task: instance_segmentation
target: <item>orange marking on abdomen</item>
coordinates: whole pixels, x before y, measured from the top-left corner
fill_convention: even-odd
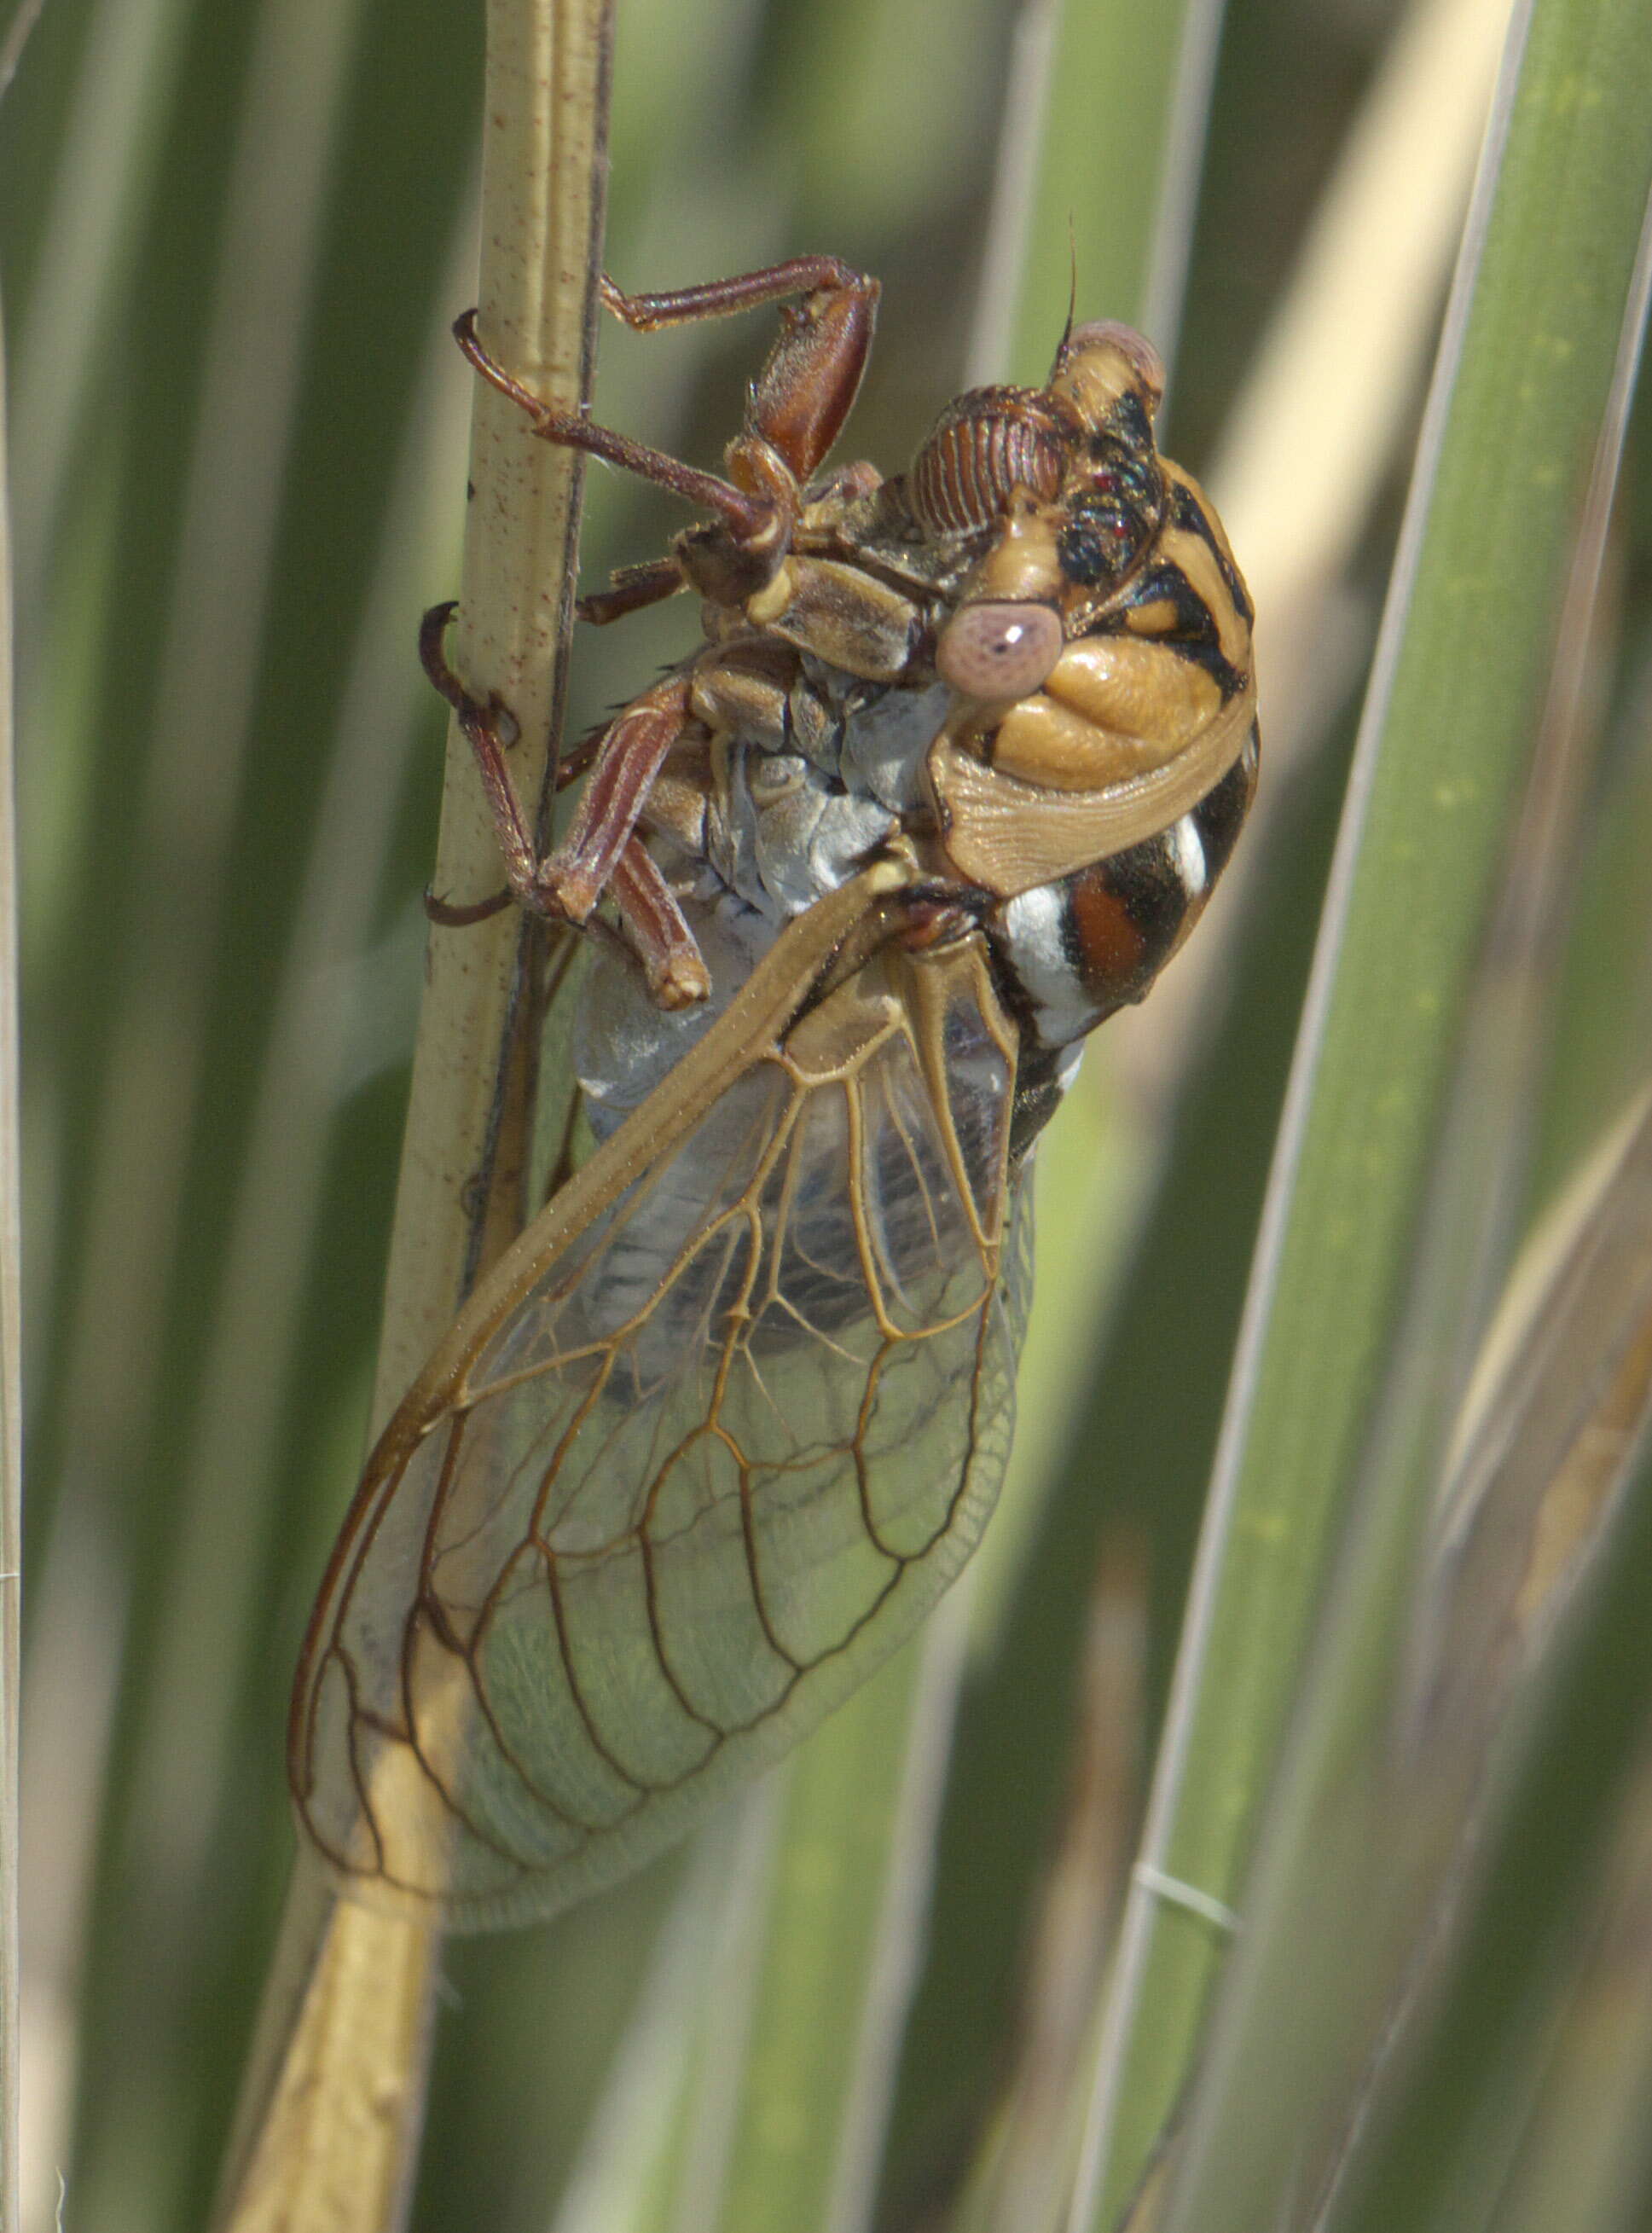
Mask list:
[[[1100,869],[1091,868],[1075,877],[1070,887],[1070,902],[1073,930],[1077,942],[1083,973],[1086,982],[1094,985],[1128,980],[1146,958],[1146,940],[1122,898],[1108,886]]]

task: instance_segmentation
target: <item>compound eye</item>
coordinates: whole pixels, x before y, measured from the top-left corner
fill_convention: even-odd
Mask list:
[[[1048,606],[1008,602],[985,602],[966,606],[954,615],[940,635],[935,664],[941,679],[962,697],[988,701],[1007,701],[1024,698],[1039,688],[1056,665],[1064,646],[1061,617]]]
[[[1130,365],[1149,394],[1154,407],[1162,397],[1166,378],[1164,361],[1154,344],[1134,329],[1118,321],[1096,321],[1079,326],[1070,334],[1063,354],[1064,361],[1091,351],[1113,350]]]

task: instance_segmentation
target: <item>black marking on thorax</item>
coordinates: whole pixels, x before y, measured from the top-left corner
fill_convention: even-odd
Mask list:
[[[1174,526],[1200,537],[1210,550],[1233,604],[1247,628],[1253,623],[1254,612],[1248,591],[1198,498],[1186,482],[1173,483],[1169,517]]]
[[[1170,559],[1163,558],[1146,569],[1122,599],[1126,609],[1167,601],[1175,612],[1174,628],[1161,634],[1155,631],[1154,641],[1173,653],[1203,668],[1217,684],[1225,704],[1245,687],[1246,678],[1227,658],[1221,647],[1218,621],[1205,598],[1196,591],[1181,569]],[[1114,615],[1108,619],[1116,627]]]

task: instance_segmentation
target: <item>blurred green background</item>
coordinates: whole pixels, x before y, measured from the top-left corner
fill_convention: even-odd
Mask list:
[[[310,1598],[360,1459],[420,965],[443,709],[416,671],[420,611],[452,593],[463,498],[466,379],[445,337],[472,295],[481,12],[427,0],[50,0],[0,107],[1,278],[17,557],[29,1325],[24,1813],[24,2226],[119,2233],[201,2224],[293,1847],[281,1770],[289,1676]],[[884,283],[878,347],[845,447],[894,471],[968,377],[1040,378],[1057,339],[1075,265],[1078,313],[1180,326],[1167,446],[1209,473],[1259,598],[1265,795],[1244,870],[1213,908],[1182,998],[1094,1057],[1040,1182],[1061,1214],[1047,1221],[1024,1431],[1009,1502],[956,1648],[965,1656],[923,1873],[895,1938],[910,1971],[911,2012],[872,2058],[887,2145],[836,2227],[972,2222],[960,2214],[1064,1970],[1092,1987],[1162,1708],[1370,646],[1504,10],[1488,0],[1461,33],[1483,74],[1435,107],[1373,108],[1419,24],[1449,12],[1389,0],[1241,0],[1201,96],[1177,42],[1213,12],[998,0],[619,0],[608,265],[629,288],[675,285],[824,249]],[[661,2193],[593,2201],[616,2148],[590,2151],[623,2039],[646,2071],[656,1935],[685,1876],[678,1858],[554,1925],[449,1950],[416,2228],[710,2224],[660,2140]],[[1561,857],[1561,897],[1523,965],[1537,1035],[1505,1249],[1647,1068],[1652,995],[1651,518],[1643,426],[1631,431]],[[1325,451],[1320,413],[1343,401],[1289,319],[1312,316],[1317,267],[1303,261],[1376,113],[1399,175],[1437,173],[1445,225],[1327,318],[1384,408]],[[713,463],[769,329],[761,317],[659,339],[602,335],[598,413],[696,462]],[[581,641],[576,651],[576,732],[686,645],[682,605]],[[585,572],[653,555],[681,521],[652,493],[595,471],[589,482]],[[834,2022],[829,1964],[806,1989],[823,2034]],[[1023,240],[1013,217],[1018,166],[1031,181]],[[1037,39],[1055,41],[1053,78],[1036,85]]]

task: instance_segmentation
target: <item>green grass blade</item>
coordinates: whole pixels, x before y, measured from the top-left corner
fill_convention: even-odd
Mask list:
[[[12,671],[11,565],[5,422],[3,322],[0,320],[0,2233],[17,2233],[19,2199],[18,2139],[19,1962],[17,1888],[18,1827],[17,1742],[22,1541],[20,1199],[21,1184],[17,1067],[17,926]]]
[[[1418,1216],[1447,1071],[1538,710],[1577,511],[1605,402],[1647,193],[1649,55],[1635,7],[1539,3],[1519,26],[1460,273],[1362,740],[1190,1618],[1188,1640],[1143,1852],[1154,1876],[1230,1905],[1239,1896],[1256,1806],[1275,1748],[1327,1536],[1354,1464],[1394,1322],[1406,1247]],[[1132,1896],[1102,2050],[1092,2144],[1073,2223],[1109,2225],[1139,2177],[1186,2076],[1221,1949],[1206,1920],[1140,1885]]]
[[[1643,1808],[1648,1696],[1652,1695],[1652,1627],[1644,1618],[1644,1579],[1652,1553],[1652,1442],[1643,1432],[1619,1518],[1561,1635],[1553,1679],[1523,1753],[1486,1859],[1486,1893],[1477,1908],[1434,2025],[1379,2128],[1334,2223],[1337,2233],[1373,2233],[1402,2225],[1416,2233],[1464,2233],[1518,2223],[1499,2204],[1520,2197],[1505,2184],[1527,2105],[1554,2047],[1553,2013],[1599,1920],[1602,1861],[1614,1839],[1636,1836],[1636,1809]],[[1615,2152],[1643,2191],[1632,2214],[1584,2215],[1584,2195],[1574,2190],[1560,2218],[1571,2233],[1612,2233],[1644,2222],[1644,2096],[1623,2101]]]
[[[1648,2159],[1645,2107],[1652,2086],[1652,1810],[1649,1804],[1649,1764],[1644,1750],[1627,1770],[1596,1884],[1583,1884],[1592,1924],[1572,1977],[1565,1980],[1561,2009],[1505,2180],[1493,2204],[1497,2233],[1546,2233],[1561,2224],[1597,2233],[1636,2233],[1652,2204],[1652,2167]]]
[[[1167,353],[1186,261],[1216,36],[1220,0],[1175,0],[1151,11],[1071,0],[1057,12],[1042,124],[1044,148],[1024,251],[1011,379],[1044,380],[1076,285],[1081,316],[1115,316],[1141,323],[1151,316],[1165,328],[1153,337]]]
[[[1590,1137],[1625,1100],[1638,1077],[1652,1034],[1652,931],[1645,902],[1646,864],[1652,856],[1652,667],[1643,643],[1637,643],[1623,704],[1609,745],[1609,769],[1598,802],[1593,835],[1577,867],[1577,903],[1564,954],[1534,1183],[1539,1202],[1557,1188]]]
[[[1363,1477],[1359,1522],[1342,1560],[1285,1769],[1275,1787],[1247,1903],[1246,1935],[1190,2103],[1166,2233],[1203,2225],[1217,2210],[1233,2233],[1273,2228],[1282,2195],[1293,2191],[1330,2217],[1378,2087],[1389,2083],[1447,1958],[1454,1919],[1474,1889],[1492,1768],[1529,1702],[1532,1671],[1553,1630],[1555,1608],[1603,1527],[1652,1372],[1652,1130],[1642,1105],[1638,1123],[1621,1128],[1550,1231],[1528,1253],[1487,1337],[1454,1433],[1446,1490],[1433,1406],[1413,1395],[1433,1360],[1459,1351],[1460,1330],[1425,1302],[1461,1286],[1461,1218],[1431,1218],[1431,1266],[1407,1346],[1429,1351],[1395,1377],[1389,1429]],[[1483,1128],[1461,1124],[1442,1207],[1478,1192],[1464,1163],[1486,1144]]]
[[[649,1972],[584,2133],[552,2224],[552,2233],[663,2233],[710,2214],[712,2196],[723,2182],[727,2154],[728,2100],[737,2087],[749,2028],[756,1949],[745,1927],[748,1907],[764,1895],[774,1846],[781,1779],[774,1777],[716,1818],[694,1842],[677,1900],[657,1937]]]
[[[806,1747],[784,1783],[737,2119],[732,2125],[719,2233],[764,2233],[776,2223],[838,2233],[867,2223],[875,2187],[895,2052],[922,1935],[935,1813],[944,1774],[967,1611],[966,1594],[940,1609],[926,1636],[901,1652],[833,1719],[828,1742]]]

